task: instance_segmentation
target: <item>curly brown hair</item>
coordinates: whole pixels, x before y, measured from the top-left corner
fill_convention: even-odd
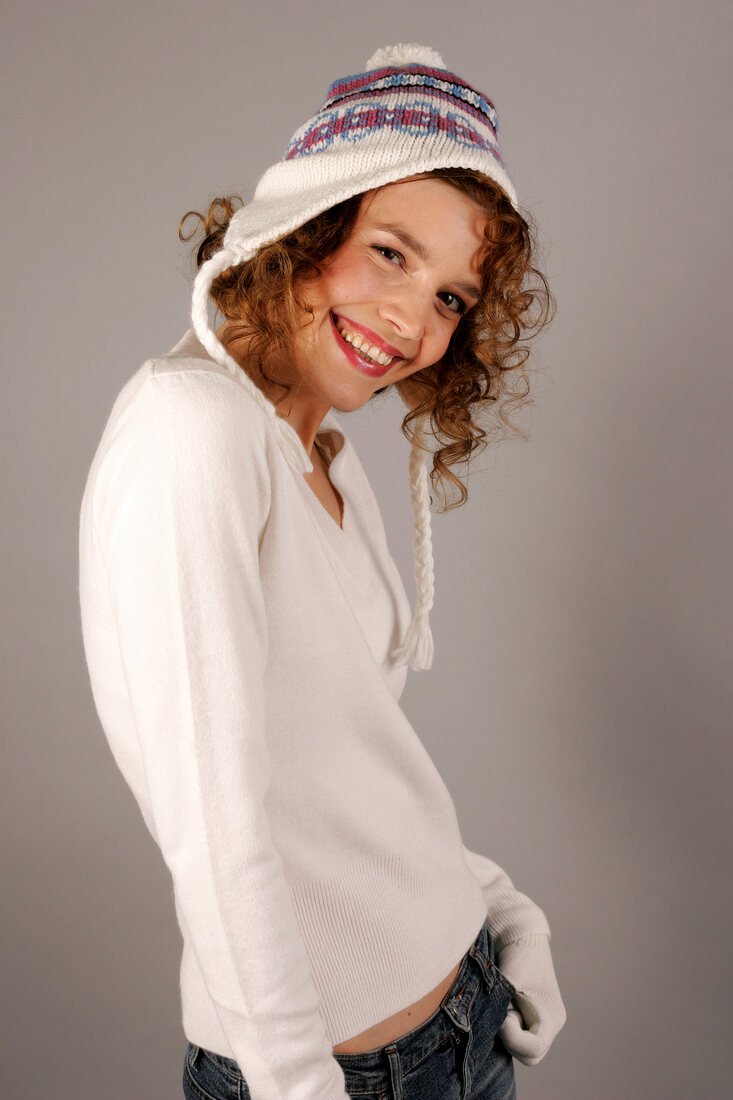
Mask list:
[[[529,403],[528,341],[540,333],[555,315],[555,302],[544,275],[532,263],[537,244],[533,222],[515,209],[501,188],[482,174],[466,169],[439,169],[425,174],[448,182],[478,203],[487,214],[486,247],[480,266],[481,298],[459,323],[442,360],[394,384],[408,409],[400,427],[408,440],[425,447],[412,423],[427,412],[430,432],[440,445],[433,451],[432,486],[450,481],[460,493],[451,503],[443,492],[444,511],[464,504],[468,497],[467,488],[450,467],[468,461],[475,449],[487,447],[486,409],[493,410],[493,430],[500,423],[526,440],[526,434],[509,420],[508,411]],[[266,374],[268,359],[289,347],[293,336],[310,309],[304,295],[309,281],[319,276],[321,266],[351,234],[364,194],[360,194],[332,207],[272,243],[263,245],[251,259],[227,270],[212,283],[211,296],[224,321],[218,335],[235,359],[234,345],[247,345],[248,367],[257,369],[263,380],[286,391],[276,404],[289,393],[291,386]],[[220,249],[230,219],[243,200],[236,195],[213,199],[206,215],[190,210],[179,223],[179,238],[186,243],[201,234],[203,238],[196,247],[196,263],[199,267]],[[198,220],[191,233],[184,233],[184,226],[189,217]],[[390,384],[372,396],[392,388]]]

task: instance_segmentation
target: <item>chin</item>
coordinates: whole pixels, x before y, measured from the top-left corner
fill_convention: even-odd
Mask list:
[[[364,406],[373,396],[373,391],[367,386],[355,379],[347,379],[341,378],[328,388],[324,387],[323,394],[330,406],[340,411],[347,412],[355,411]]]
[[[351,398],[345,397],[337,399],[332,402],[332,407],[340,412],[346,413],[355,411],[367,404],[374,394],[370,394],[365,397],[360,399],[355,396]]]

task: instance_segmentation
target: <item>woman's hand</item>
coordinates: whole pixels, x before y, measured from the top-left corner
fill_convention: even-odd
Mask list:
[[[522,1063],[529,1066],[536,1065],[546,1054],[555,1038],[566,1022],[566,1013],[555,974],[547,935],[534,934],[525,936],[503,946],[498,955],[497,966],[517,991],[499,1034],[509,1052]]]

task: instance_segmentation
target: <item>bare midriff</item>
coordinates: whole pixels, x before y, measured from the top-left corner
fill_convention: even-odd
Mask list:
[[[334,1053],[363,1053],[375,1050],[402,1037],[429,1019],[438,1008],[453,982],[460,968],[462,959],[445,978],[429,993],[413,1004],[351,1038],[333,1047]]]

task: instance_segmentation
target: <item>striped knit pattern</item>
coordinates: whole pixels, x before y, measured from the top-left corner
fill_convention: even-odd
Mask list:
[[[332,84],[321,111],[296,133],[286,149],[284,159],[288,160],[326,150],[336,142],[357,142],[384,129],[418,138],[443,135],[459,145],[489,153],[504,167],[497,141],[498,121],[493,103],[456,75],[444,70],[412,63],[403,69],[385,68],[344,78]]]

